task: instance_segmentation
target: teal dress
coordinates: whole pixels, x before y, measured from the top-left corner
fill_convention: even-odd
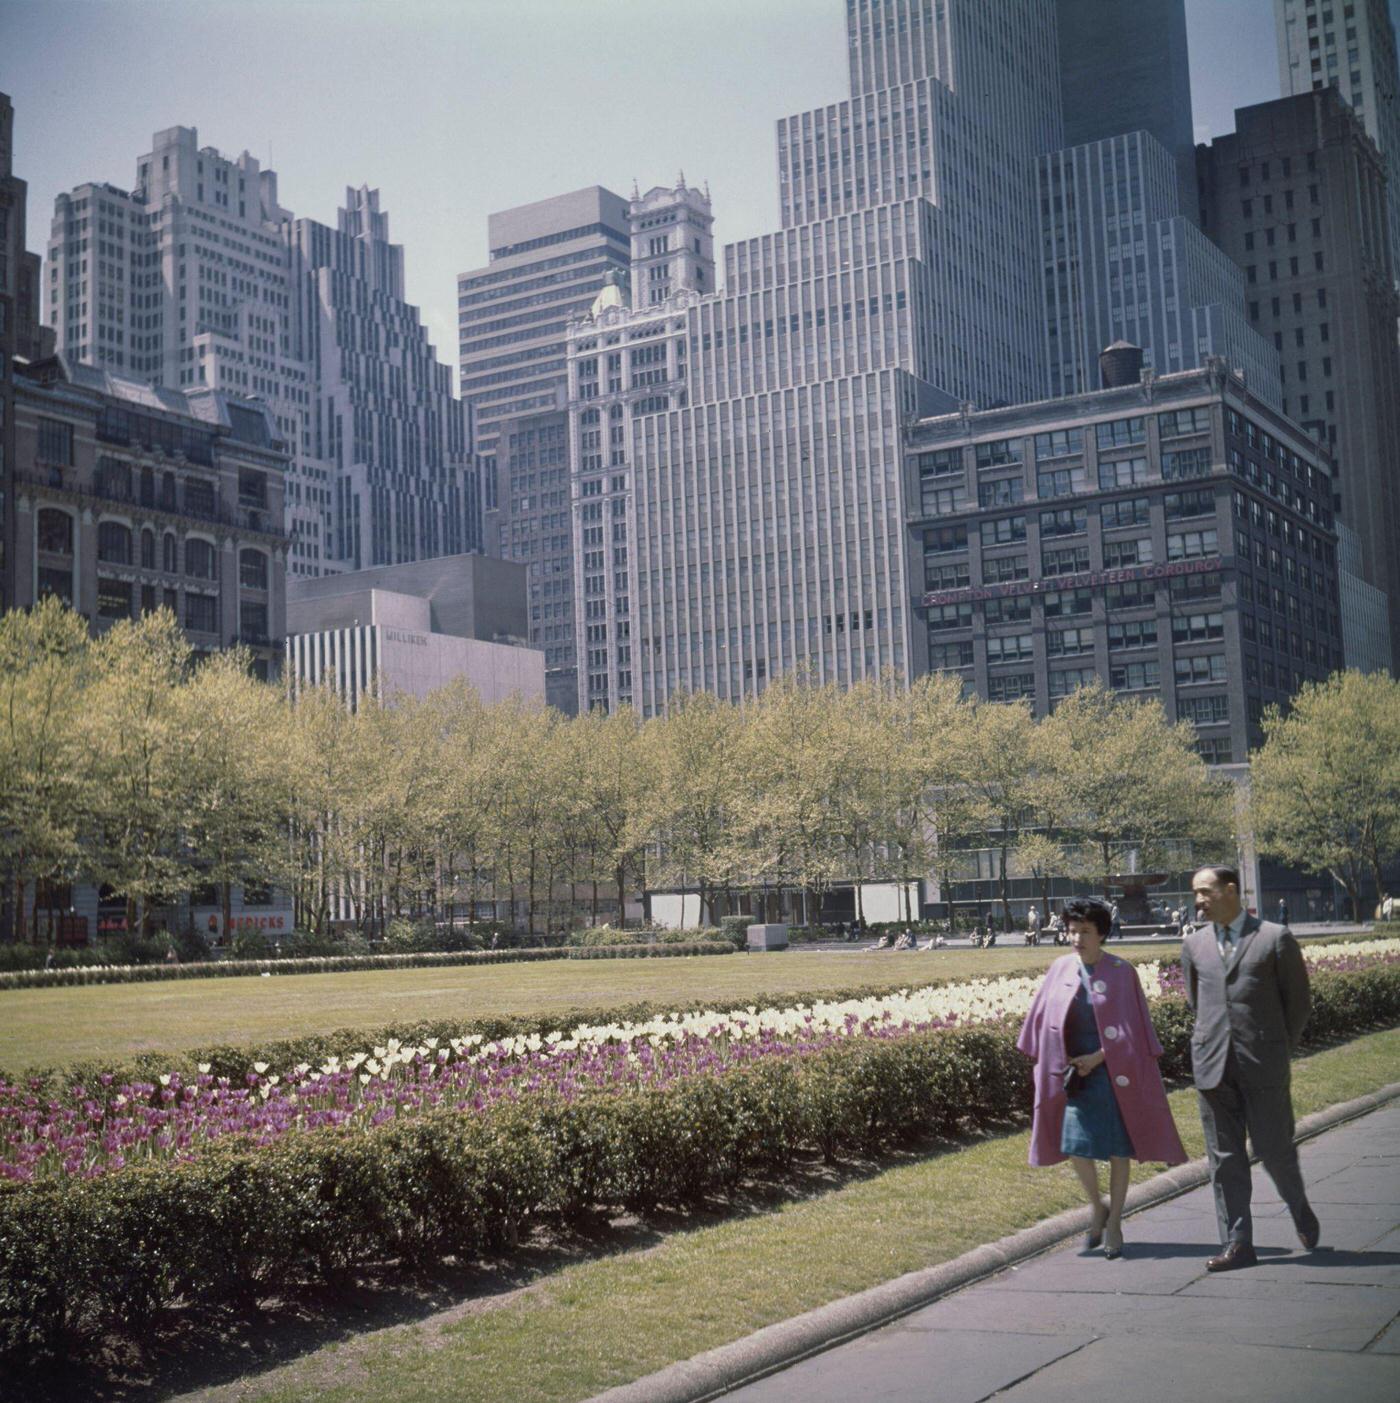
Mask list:
[[[1098,1160],[1133,1156],[1133,1147],[1120,1112],[1106,1064],[1102,1063],[1089,1075],[1078,1095],[1066,1099],[1060,1148],[1062,1154]],[[1066,1019],[1065,1042],[1068,1056],[1077,1057],[1099,1051],[1102,1046],[1089,994],[1089,983],[1094,969],[1081,964],[1080,985]]]

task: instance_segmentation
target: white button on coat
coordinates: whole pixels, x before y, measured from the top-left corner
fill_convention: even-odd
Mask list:
[[[1091,986],[1093,991],[1101,994],[1106,992],[1107,986],[1105,981],[1101,979],[1094,979]]]
[[[1114,1026],[1110,1025],[1103,1030],[1105,1039],[1116,1040],[1119,1035],[1119,1030]]]
[[[1128,1076],[1120,1074],[1115,1077],[1115,1084],[1121,1087],[1125,1087],[1130,1084],[1130,1080]]]

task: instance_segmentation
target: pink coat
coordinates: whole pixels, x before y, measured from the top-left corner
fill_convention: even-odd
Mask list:
[[[1171,1115],[1157,1061],[1162,1052],[1135,969],[1128,961],[1103,953],[1096,964],[1091,986],[1091,1001],[1115,1094],[1137,1160],[1171,1164],[1184,1163],[1187,1157]],[[1066,1020],[1080,984],[1080,961],[1075,953],[1059,957],[1050,967],[1026,1017],[1017,1042],[1018,1049],[1034,1061],[1034,1111],[1029,1162],[1033,1165],[1050,1165],[1064,1160],[1060,1145],[1066,1099],[1061,1080],[1069,1063],[1063,1036]]]

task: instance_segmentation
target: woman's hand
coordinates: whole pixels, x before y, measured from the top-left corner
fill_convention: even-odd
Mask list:
[[[1104,1052],[1100,1050],[1093,1053],[1070,1058],[1071,1062],[1081,1077],[1086,1077],[1106,1060]]]

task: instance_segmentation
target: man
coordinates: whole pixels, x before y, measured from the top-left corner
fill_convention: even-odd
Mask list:
[[[1296,1150],[1290,1087],[1290,1055],[1297,1047],[1310,1010],[1309,980],[1299,946],[1288,927],[1258,920],[1241,907],[1238,873],[1225,867],[1206,867],[1194,874],[1193,889],[1199,924],[1185,934],[1181,957],[1187,997],[1195,1016],[1192,1043],[1193,1072],[1209,1159],[1222,1251],[1207,1261],[1208,1271],[1222,1272],[1252,1265],[1257,1261],[1252,1241],[1251,1175],[1245,1137],[1247,1127],[1254,1147],[1291,1214],[1301,1244],[1311,1252],[1319,1241],[1319,1223],[1307,1201]]]
[[[1040,908],[1032,903],[1028,911],[1027,918],[1027,930],[1028,944],[1038,947],[1040,934],[1041,917]]]

